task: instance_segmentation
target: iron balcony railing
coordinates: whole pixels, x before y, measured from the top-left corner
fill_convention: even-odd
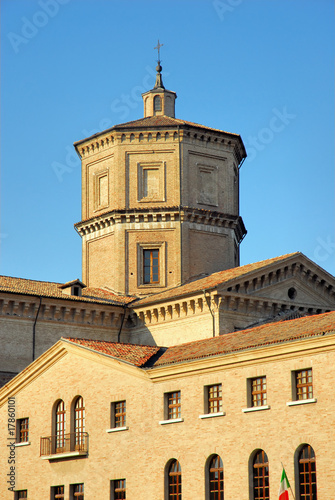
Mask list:
[[[45,437],[40,437],[40,456],[45,456],[73,452],[80,452],[83,454],[88,452],[88,432],[76,432],[65,434],[61,433],[57,435]]]

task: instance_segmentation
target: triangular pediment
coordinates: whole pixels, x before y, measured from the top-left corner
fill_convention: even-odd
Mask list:
[[[232,280],[224,287],[226,291],[234,292],[243,295],[262,297],[272,300],[289,303],[296,306],[328,308],[331,310],[335,309],[335,278],[301,253],[297,253],[284,260],[272,263],[265,267],[258,269]]]

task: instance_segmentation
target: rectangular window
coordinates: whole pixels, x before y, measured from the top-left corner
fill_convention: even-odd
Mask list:
[[[60,500],[65,498],[64,489],[64,485],[60,486],[55,486],[51,488],[51,499],[54,500],[60,499]]]
[[[295,371],[296,395],[296,399],[299,400],[312,399],[313,397],[312,371],[312,369],[303,369],[305,370]]]
[[[15,492],[15,500],[23,499],[27,499],[28,497],[27,490],[20,490]]]
[[[70,492],[71,490],[71,500],[84,500],[84,485],[82,482],[81,484],[77,484],[71,485]]]
[[[217,413],[222,411],[222,386],[221,384],[217,384],[215,385],[209,386],[207,387],[208,401],[208,405],[207,412],[210,413]]]
[[[126,479],[118,479],[120,480],[115,480],[111,481],[111,486],[112,500],[119,500],[126,499]]]
[[[28,442],[29,440],[29,418],[25,418],[21,419],[17,419],[17,442],[21,443]]]
[[[125,427],[126,425],[126,401],[120,401],[112,404],[113,418],[112,423],[112,427],[118,428],[119,427]]]
[[[143,250],[143,280],[144,284],[150,284],[159,283],[160,279],[159,260],[159,249],[149,249],[147,250]]]
[[[181,417],[181,393],[180,391],[176,391],[167,394],[167,419],[171,420],[172,419],[182,418]]]
[[[263,406],[267,405],[267,391],[266,378],[264,375],[263,377],[259,377],[251,379],[250,384],[251,382],[251,405],[252,407]]]

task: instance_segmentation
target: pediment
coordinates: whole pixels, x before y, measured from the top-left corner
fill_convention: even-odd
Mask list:
[[[297,276],[292,278],[284,280],[275,284],[268,286],[256,291],[251,292],[250,295],[256,295],[260,297],[264,297],[278,301],[289,301],[293,304],[300,304],[306,307],[311,306],[319,306],[323,308],[328,307],[331,309],[335,308],[335,301],[323,294],[321,290],[319,291],[307,283],[302,281],[301,277]]]
[[[226,291],[237,293],[243,295],[262,297],[279,302],[292,303],[292,306],[317,307],[324,309],[335,310],[335,278],[301,253],[296,253],[286,259],[271,264],[238,277],[225,284],[220,287],[220,292]]]

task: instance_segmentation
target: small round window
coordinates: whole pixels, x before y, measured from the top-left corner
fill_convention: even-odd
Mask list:
[[[290,287],[292,288],[289,288],[288,293],[288,297],[292,300],[296,298],[297,294],[297,292],[295,288],[294,287]]]

